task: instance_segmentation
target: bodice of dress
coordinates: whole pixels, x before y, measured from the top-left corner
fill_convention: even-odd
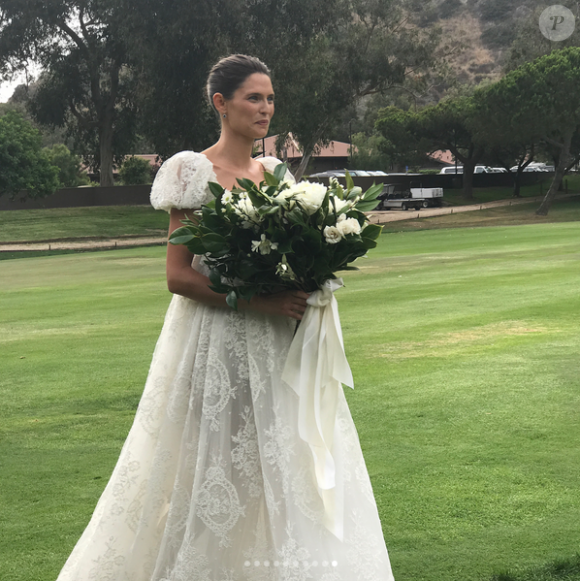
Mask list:
[[[152,186],[150,198],[152,206],[156,209],[160,209],[169,212],[171,208],[182,209],[198,209],[213,199],[208,183],[217,180],[211,161],[202,153],[190,151],[183,151],[176,154],[164,162],[157,174]],[[273,172],[275,167],[282,162],[273,156],[257,158],[268,172]],[[287,170],[285,179],[294,182],[292,174]]]

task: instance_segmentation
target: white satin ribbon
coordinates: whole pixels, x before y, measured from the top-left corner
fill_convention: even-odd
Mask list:
[[[324,283],[323,288],[312,293],[307,301],[308,306],[291,345],[281,378],[292,387],[299,397],[298,421],[300,437],[308,443],[313,456],[316,479],[325,509],[325,525],[342,541],[343,535],[343,493],[342,478],[337,478],[337,466],[332,454],[339,391],[342,383],[354,388],[352,374],[345,354],[336,298],[333,292],[344,285],[342,279],[329,279]]]

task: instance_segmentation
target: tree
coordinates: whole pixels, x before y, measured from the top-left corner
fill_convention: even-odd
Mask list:
[[[367,170],[382,170],[386,171],[393,161],[382,151],[381,146],[383,139],[381,135],[375,134],[368,136],[361,132],[353,135],[352,138],[353,151],[351,153],[351,163],[352,169]]]
[[[44,124],[66,128],[93,169],[100,169],[101,185],[113,185],[113,170],[114,154],[126,154],[135,131],[134,85],[126,54],[125,38],[120,29],[123,16],[116,7],[117,3],[110,0],[32,0],[25,2],[18,0],[0,0],[0,72],[4,79],[31,62],[37,62],[46,70],[29,102],[30,109],[37,120]]]
[[[486,149],[486,158],[494,164],[505,168],[513,178],[514,182],[513,197],[520,197],[520,191],[521,177],[526,167],[533,161],[539,147],[539,138],[531,133],[527,124],[512,126],[513,106],[508,95],[503,93],[500,87],[489,85],[475,91],[473,97],[475,115],[471,116],[468,122],[475,134],[475,139]],[[515,172],[511,172],[511,168],[514,164],[518,167]]]
[[[432,53],[438,39],[434,32],[426,32],[411,25],[411,8],[419,9],[418,4],[391,0],[377,2],[370,0],[361,0],[350,4],[335,25],[310,41],[301,58],[286,58],[286,62],[276,65],[285,73],[281,89],[283,105],[281,116],[283,123],[302,145],[302,161],[295,173],[300,178],[312,154],[323,144],[329,141],[343,121],[344,112],[349,111],[363,97],[388,91],[403,84],[407,77],[419,78],[426,75],[428,67],[433,63]]]
[[[489,88],[485,98],[490,102],[501,104],[509,114],[505,116],[506,121],[505,130],[506,134],[524,132],[532,139],[542,140],[555,150],[558,161],[552,183],[542,203],[536,213],[540,215],[546,215],[562,181],[563,176],[575,159],[572,151],[573,141],[580,129],[580,47],[570,47],[541,57],[514,70]]]
[[[411,111],[404,111],[391,105],[379,111],[375,127],[383,139],[379,145],[381,150],[394,164],[413,167],[420,165],[426,161],[426,150],[422,148],[426,145],[416,133],[417,115]]]
[[[59,187],[58,174],[58,168],[51,164],[46,154],[41,148],[41,137],[39,132],[16,111],[9,111],[4,115],[0,117],[0,195],[9,195],[13,197],[25,190],[28,197],[42,197],[52,194]]]
[[[392,143],[394,148],[401,147],[401,155],[417,156],[443,149],[449,150],[463,164],[463,196],[467,199],[473,199],[473,175],[475,167],[484,153],[484,148],[475,140],[475,132],[471,129],[470,120],[474,114],[472,97],[463,96],[444,100],[434,106],[425,107],[416,114],[395,111],[388,107],[377,121],[377,127],[387,141]]]
[[[122,165],[119,173],[123,185],[133,185],[146,184],[151,182],[151,168],[149,163],[147,160],[134,156],[126,158]]]
[[[45,147],[43,150],[47,156],[51,164],[59,169],[59,187],[76,187],[88,184],[90,180],[87,174],[81,168],[81,161],[79,157],[71,152],[65,144],[57,144],[51,147]]]
[[[362,96],[390,89],[409,75],[419,76],[430,60],[434,37],[411,26],[410,16],[423,5],[417,0],[319,0],[313,10],[310,0],[294,0],[290,2],[267,0],[175,1],[171,10],[160,10],[158,0],[125,0],[125,24],[133,57],[139,64],[140,107],[144,111],[146,136],[156,144],[157,152],[164,156],[183,148],[199,149],[207,147],[217,136],[216,116],[205,103],[204,84],[210,67],[220,56],[234,52],[253,54],[263,59],[272,68],[274,85],[277,95],[277,111],[272,127],[283,138],[291,131],[303,147],[303,161],[298,171],[299,178],[315,148],[333,138],[346,110]]]

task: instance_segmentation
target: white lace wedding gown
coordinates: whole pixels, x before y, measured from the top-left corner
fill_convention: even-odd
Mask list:
[[[344,500],[344,533],[342,541],[323,524],[324,508],[315,479],[311,452],[297,432],[298,396],[280,378],[296,323],[291,319],[207,306],[177,295],[171,301],[134,422],[110,480],[87,527],[60,574],[58,581],[325,581],[389,581],[393,579],[373,493],[357,435],[342,389],[339,394],[333,453]],[[198,208],[212,198],[206,183],[216,180],[212,164],[203,154],[182,151],[164,163],[152,187],[151,202],[157,209]],[[265,168],[270,171],[280,162],[274,158],[262,158]],[[196,257],[193,267],[205,273],[203,263]]]

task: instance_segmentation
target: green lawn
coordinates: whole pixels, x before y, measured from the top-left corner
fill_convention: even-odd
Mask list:
[[[580,195],[572,198],[554,201],[547,216],[539,216],[535,214],[540,202],[536,202],[465,212],[461,212],[425,218],[416,218],[393,222],[387,222],[383,227],[383,232],[393,232],[438,229],[461,228],[470,228],[486,226],[507,226],[545,224],[557,222],[569,222],[580,221]],[[411,213],[416,216],[416,212]]]
[[[91,237],[113,237],[125,235],[162,236],[167,233],[169,218],[166,212],[154,210],[151,206],[108,206],[106,207],[71,208],[0,211],[0,243],[7,242],[52,240],[66,238]]]
[[[338,295],[347,353],[356,382],[355,391],[345,389],[369,468],[397,581],[490,581],[580,580],[577,554],[580,538],[579,450],[580,304],[580,223],[564,223],[387,233],[369,259],[360,261],[361,272],[345,274],[346,287]],[[157,247],[4,261],[0,263],[0,489],[0,580],[5,581],[53,581],[86,523],[114,465],[134,413],[169,299],[164,280],[164,248]]]

